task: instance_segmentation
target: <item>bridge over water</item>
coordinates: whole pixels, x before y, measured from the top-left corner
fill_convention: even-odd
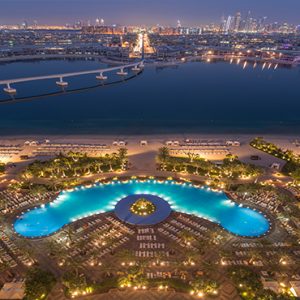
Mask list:
[[[135,72],[139,72],[144,66],[144,60],[138,62],[130,64],[113,67],[99,69],[84,71],[65,73],[63,73],[48,75],[29,77],[18,78],[10,79],[0,80],[0,85],[7,85],[3,90],[7,93],[12,94],[16,93],[17,90],[11,86],[13,84],[25,82],[52,79],[59,79],[55,82],[58,86],[65,87],[68,85],[68,81],[64,81],[64,78],[73,77],[90,74],[98,74],[95,79],[102,80],[107,80],[109,76],[105,76],[104,73],[108,73],[110,72],[117,71],[117,75],[124,76],[129,75],[125,70],[131,68],[131,70]]]

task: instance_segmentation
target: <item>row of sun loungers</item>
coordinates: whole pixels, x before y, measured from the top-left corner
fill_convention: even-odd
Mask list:
[[[71,152],[79,152],[83,153],[96,154],[106,152],[110,150],[110,146],[109,148],[106,144],[101,145],[95,144],[50,144],[46,143],[38,146],[33,152],[34,155],[39,156],[55,155],[56,154],[63,153],[65,154]]]
[[[76,236],[76,242],[84,246],[77,247],[72,243],[65,243],[63,238],[56,239],[62,244],[59,246],[65,247],[68,253],[67,257],[72,258],[80,255],[86,257],[85,265],[89,266],[100,265],[96,263],[100,258],[129,241],[128,235],[131,235],[135,232],[114,218],[110,216],[100,218],[99,216],[93,216],[92,218],[78,221],[74,226],[75,227],[74,232]]]
[[[181,229],[185,230],[196,236],[200,238],[203,238],[204,237],[201,233],[182,223],[174,219],[169,222],[173,224],[174,225],[175,225]]]
[[[265,246],[264,244],[257,242],[243,242],[241,243],[233,243],[232,245],[233,247],[242,248],[264,248]],[[290,247],[290,243],[284,242],[275,242],[270,245],[277,248],[278,247]]]
[[[241,258],[239,257],[250,257],[251,255],[251,251],[235,251],[234,253],[237,257]],[[269,257],[276,255],[278,253],[275,251],[265,251],[265,254]],[[255,261],[254,265],[257,266],[261,263],[257,262],[259,261]]]
[[[9,252],[16,258],[15,261],[17,260],[21,262],[23,264],[29,266],[33,264],[34,262],[29,256],[28,254],[24,252],[24,250],[19,249],[9,238],[3,230],[0,234],[0,238],[2,242],[4,244],[8,251],[6,252]]]
[[[137,240],[140,241],[156,241],[156,235],[137,235]]]
[[[277,195],[274,193],[270,191],[271,192],[259,192],[255,194],[246,194],[232,193],[232,195],[235,199],[239,199],[241,198],[246,201],[250,202],[267,209],[273,212],[277,212],[280,203],[277,199]]]
[[[154,229],[152,228],[140,228],[142,229],[138,229],[138,234],[147,234],[148,233],[153,234],[154,233]]]
[[[4,162],[10,159],[14,156],[19,154],[22,150],[19,146],[9,145],[0,145],[0,162],[2,161]]]
[[[125,232],[131,234],[129,235],[133,235],[135,232],[135,231],[126,226],[122,223],[114,218],[110,216],[106,217],[106,219],[110,221],[112,224],[116,225],[119,229],[124,231]]]
[[[277,198],[279,197],[273,192],[271,191],[265,191],[263,192],[259,192],[255,194],[235,193],[231,194],[233,198],[238,200],[241,199],[255,204],[256,205],[275,213],[278,212],[278,209],[281,204]],[[297,233],[293,226],[291,226],[289,222],[285,219],[284,218],[280,218],[279,220],[288,233],[295,236],[297,235]]]
[[[163,243],[140,243],[139,246],[140,249],[165,249],[165,244]]]
[[[164,256],[169,257],[169,252],[167,251],[158,251],[160,252],[154,251],[135,251],[135,256],[138,257],[143,257],[152,258]]]
[[[76,256],[84,251],[87,255],[96,250],[103,251],[103,249],[107,244],[105,241],[106,237],[113,241],[116,240],[120,241],[123,235],[123,233],[113,228],[109,230],[108,231],[109,225],[105,224],[100,227],[86,234],[79,238],[78,237],[78,242],[85,241],[86,241],[86,244],[82,247],[73,249],[69,252],[71,256]],[[90,234],[97,234],[98,232],[100,236],[91,240],[89,240],[90,238]],[[117,243],[113,242],[112,246]]]
[[[297,236],[297,231],[291,226],[286,222],[282,222],[282,224],[290,235]],[[280,221],[282,221],[281,218]]]
[[[125,237],[123,238],[117,242],[116,242],[99,253],[99,256],[100,258],[108,253],[109,253],[114,249],[121,246],[121,245],[125,243],[130,239],[127,237]]]
[[[179,245],[183,247],[187,247],[188,245],[184,243],[182,239],[177,236],[178,234],[175,235],[171,232],[168,230],[174,230],[174,227],[167,227],[167,230],[163,228],[159,228],[158,231],[162,234],[173,240],[179,244]],[[195,250],[197,250],[194,246],[190,245],[189,246],[189,247]],[[180,231],[179,230],[175,232],[175,233]]]
[[[186,139],[182,142],[181,142],[177,140],[169,140],[164,143],[168,146],[182,146],[180,147],[189,146],[194,146],[198,147],[205,146],[203,147],[211,146],[215,147],[222,146],[240,146],[240,142],[238,141],[228,140],[226,141],[222,140],[223,141],[215,140],[202,140],[190,139]]]
[[[208,230],[208,228],[198,223],[183,215],[179,215],[178,218],[179,219],[182,221],[183,221],[188,224],[193,226],[202,231],[207,232]]]
[[[195,146],[240,146],[240,142],[236,140],[201,140],[189,139],[185,139],[182,145]]]
[[[154,272],[146,273],[146,277],[149,279],[160,278],[170,278],[172,277],[170,272],[166,272],[156,271],[158,272],[152,273]]]
[[[203,148],[193,149],[187,148],[185,149],[170,149],[170,155],[173,156],[186,156],[191,152],[195,155],[200,155],[198,156],[205,155],[223,155],[225,156],[230,153],[228,149],[210,148]]]
[[[55,194],[56,193],[51,192],[43,193],[45,194],[34,195],[26,194],[28,195],[23,195],[19,193],[11,191],[5,190],[0,192],[0,195],[5,199],[5,203],[2,204],[2,207],[0,207],[0,211],[7,213],[10,213],[18,209],[21,209],[27,207],[27,206],[42,202],[47,201],[52,198]]]
[[[226,150],[228,149],[226,145],[194,145],[188,146],[184,145],[179,148],[174,148],[174,151],[187,150],[220,150]]]
[[[250,265],[249,261],[245,260],[222,260],[222,264],[231,266],[234,265],[240,265],[238,266],[245,265]],[[253,266],[262,267],[264,265],[262,261],[258,260],[260,261],[256,261],[250,264],[252,265]]]
[[[222,140],[205,140],[189,139],[185,139],[182,145],[197,146],[225,146],[226,144],[226,142]]]
[[[0,155],[3,154],[12,154],[16,155],[17,154],[21,151],[22,151],[22,148],[18,146],[8,145],[0,145]]]
[[[9,255],[4,247],[0,244],[0,263],[1,265],[5,265],[11,268],[13,268],[17,266],[17,264],[16,262],[11,255]]]
[[[25,208],[25,207],[36,204],[41,202],[48,201],[56,194],[52,192],[47,192],[42,194],[36,195],[29,195],[31,194],[23,195],[22,194],[12,191],[5,190],[0,192],[0,196],[5,199],[5,200],[0,208],[0,211],[6,213],[10,213],[16,210]]]

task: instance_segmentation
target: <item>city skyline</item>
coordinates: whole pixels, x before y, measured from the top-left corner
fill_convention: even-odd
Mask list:
[[[275,21],[292,23],[296,25],[300,24],[300,20],[297,12],[300,10],[300,3],[295,0],[288,0],[284,2],[276,1],[272,1],[272,7],[270,7],[270,1],[263,3],[257,0],[247,3],[242,3],[236,0],[226,3],[223,0],[205,1],[188,0],[184,2],[166,0],[162,3],[156,0],[152,1],[145,0],[141,7],[139,0],[129,0],[125,3],[120,0],[114,0],[106,2],[91,0],[84,1],[72,0],[65,0],[61,1],[55,0],[50,1],[46,0],[39,1],[35,0],[27,0],[23,1],[15,0],[3,0],[0,15],[0,24],[19,24],[26,20],[30,23],[36,21],[40,24],[47,24],[52,25],[57,24],[62,25],[79,21],[94,23],[97,18],[103,18],[107,24],[112,24],[117,23],[127,25],[150,25],[159,24],[167,26],[173,26],[179,18],[183,26],[187,26],[200,25],[211,22],[218,23],[222,16],[234,15],[236,12],[240,12],[244,17],[250,10],[254,18],[261,18],[267,16],[270,23]],[[10,10],[13,14],[7,14]]]

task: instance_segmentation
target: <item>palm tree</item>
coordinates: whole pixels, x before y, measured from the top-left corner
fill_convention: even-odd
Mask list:
[[[188,230],[184,230],[179,233],[179,237],[183,239],[184,243],[189,244],[187,243],[191,243],[194,239],[194,235],[187,231]]]
[[[70,243],[72,243],[74,239],[75,235],[75,234],[72,227],[69,224],[69,227],[68,225],[64,231],[63,229],[63,234],[64,232],[67,237]]]
[[[121,166],[121,169],[124,170],[127,156],[128,150],[125,148],[120,148],[118,152],[118,154]]]
[[[159,163],[162,163],[162,167],[164,171],[166,167],[166,164],[170,156],[169,151],[170,150],[166,147],[161,147],[159,150],[157,157]]]
[[[102,164],[103,166],[103,162],[101,161],[97,161],[96,164],[97,169],[97,173],[103,173],[102,169],[101,168]]]
[[[67,256],[65,262],[66,267],[72,272],[74,272],[75,275],[78,279],[80,271],[83,271],[84,269],[84,264],[85,260],[83,256],[78,255],[75,257]]]
[[[198,255],[194,250],[188,249],[190,250],[186,250],[185,255],[187,259],[187,262],[190,264],[195,263],[196,260],[198,260],[196,259],[200,257]]]
[[[166,147],[161,147],[160,149],[159,147],[158,157],[159,161],[165,163],[168,159],[170,155],[169,153],[169,149]]]
[[[188,151],[183,153],[188,156],[190,163],[193,163],[195,158],[199,157],[199,154],[198,154],[194,151],[192,149],[188,149],[190,150],[186,150]]]
[[[250,264],[255,264],[255,261],[263,259],[262,258],[261,254],[260,252],[256,250],[252,250],[251,253],[250,251],[251,257],[249,261]]]

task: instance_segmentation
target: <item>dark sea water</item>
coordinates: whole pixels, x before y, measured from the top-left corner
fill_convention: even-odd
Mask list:
[[[94,87],[97,82],[94,75],[87,75],[76,78],[68,79],[69,85],[67,90],[93,87],[89,89],[40,97],[29,97],[50,93],[57,93],[61,91],[55,84],[55,80],[50,80],[16,84],[14,86],[18,91],[16,98],[31,98],[18,101],[13,100],[6,102],[10,97],[3,92],[1,86],[0,97],[0,135],[41,134],[101,134],[116,133],[123,134],[215,132],[242,133],[287,133],[296,134],[300,132],[300,67],[263,69],[261,64],[254,69],[250,64],[244,69],[239,65],[224,62],[208,63],[195,62],[181,65],[177,68],[171,67],[166,68],[146,67],[142,74],[130,80],[111,85]],[[72,61],[62,60],[17,62],[7,64],[0,64],[0,79],[14,78],[94,69],[104,66],[97,61],[76,60]],[[109,82],[120,81],[116,75],[111,75]]]

